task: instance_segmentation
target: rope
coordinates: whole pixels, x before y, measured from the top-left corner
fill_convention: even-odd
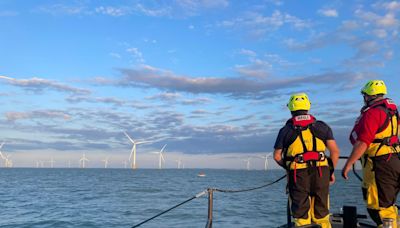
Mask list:
[[[219,189],[213,189],[214,191],[228,193],[235,193],[251,191],[263,188],[274,184],[280,181],[286,177],[286,173],[285,175],[274,181],[270,183],[268,183],[264,185],[257,187],[245,189],[235,190]]]
[[[131,227],[133,228],[138,227],[143,224],[148,222],[166,213],[176,208],[193,200],[202,196],[208,192],[209,191],[205,190],[186,200],[164,211],[140,223],[133,226]]]
[[[262,188],[269,186],[278,182],[286,177],[286,173],[285,175],[281,177],[273,182],[257,187],[253,188],[238,190],[230,190],[216,189],[210,188],[201,192],[190,198],[166,210],[148,219],[144,220],[144,221],[133,226],[131,227],[133,228],[138,227],[172,210],[195,199],[200,197],[204,195],[210,191],[224,192],[229,193],[233,193],[250,191]]]

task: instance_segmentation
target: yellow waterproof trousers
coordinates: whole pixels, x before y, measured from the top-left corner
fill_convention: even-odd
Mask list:
[[[400,174],[399,167],[400,161],[396,154],[388,158],[389,155],[372,158],[363,158],[363,183],[362,185],[364,201],[366,202],[368,211],[372,219],[378,226],[378,227],[382,225],[382,220],[385,218],[389,218],[393,219],[393,227],[397,227],[397,219],[399,218],[398,211],[395,203],[399,186],[399,178]]]

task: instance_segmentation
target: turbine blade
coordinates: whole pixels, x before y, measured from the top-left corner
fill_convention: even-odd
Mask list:
[[[2,142],[0,146],[0,150],[2,148],[5,143],[6,142]]]
[[[165,144],[160,151],[161,154],[165,148],[167,145],[168,144]]]
[[[135,143],[138,144],[136,145],[148,143],[152,143],[154,141],[140,141]]]
[[[129,140],[133,143],[135,143],[135,142],[124,130],[124,133]]]

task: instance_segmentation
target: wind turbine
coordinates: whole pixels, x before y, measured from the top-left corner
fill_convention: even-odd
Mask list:
[[[109,161],[109,157],[107,157],[103,160],[102,160],[104,163],[104,168],[107,168],[108,166],[108,161],[109,163],[108,159]]]
[[[54,162],[55,162],[52,156],[50,161],[49,161],[51,169],[52,168],[54,167]]]
[[[133,140],[124,130],[124,133],[126,136],[130,141],[133,144],[129,158],[129,160],[130,162],[133,154],[133,159],[131,164],[131,168],[134,169],[138,168],[136,166],[136,147],[137,145],[151,142],[152,141],[141,141],[135,140],[137,141]]]
[[[264,170],[266,171],[268,167],[268,157],[269,159],[272,155],[272,153],[267,153],[266,155],[262,156],[260,156],[260,158],[265,159],[264,166]]]
[[[6,159],[1,150],[3,146],[5,143],[6,142],[2,142],[0,145],[0,155],[1,159],[5,160],[6,162]]]
[[[165,162],[165,158],[164,160],[163,152],[167,144],[165,144],[159,152],[153,152],[154,154],[158,154],[159,156],[159,169],[162,169],[162,162],[166,163]]]
[[[85,152],[80,160],[79,159],[80,165],[82,162],[82,166],[80,167],[85,168],[85,162],[88,161],[90,161],[86,158],[85,154]]]
[[[250,157],[244,160],[246,163],[246,169],[249,170],[250,170],[250,160],[251,158]]]
[[[11,168],[12,166],[12,160],[8,158],[12,155],[9,154],[5,156],[5,167]]]
[[[177,161],[176,159],[177,164],[178,164],[177,168],[180,169],[181,167],[181,165],[182,161],[180,157]]]

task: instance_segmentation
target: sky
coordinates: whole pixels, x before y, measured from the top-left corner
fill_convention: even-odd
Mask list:
[[[104,167],[103,159],[109,157],[109,167],[123,168],[132,146],[123,131],[135,139],[153,141],[137,147],[137,163],[139,168],[155,168],[159,165],[156,153],[165,145],[165,168],[177,167],[177,160],[181,159],[186,168],[213,168],[246,169],[246,159],[251,158],[251,169],[262,169],[264,165],[263,155],[272,151],[279,130],[290,116],[286,105],[291,93],[306,92],[312,103],[310,113],[330,125],[343,155],[349,155],[351,148],[347,138],[363,104],[360,89],[369,79],[384,79],[388,88],[388,97],[399,103],[399,59],[400,1],[306,1],[260,0],[256,1],[204,0],[180,0],[158,1],[153,0],[99,1],[46,1],[0,0],[0,142],[5,142],[2,152],[12,160],[15,167],[35,167],[39,161],[47,168],[53,158],[55,167],[64,167],[69,163],[76,168],[84,152],[89,161],[87,167]],[[274,160],[269,160],[270,167],[274,167]]]

